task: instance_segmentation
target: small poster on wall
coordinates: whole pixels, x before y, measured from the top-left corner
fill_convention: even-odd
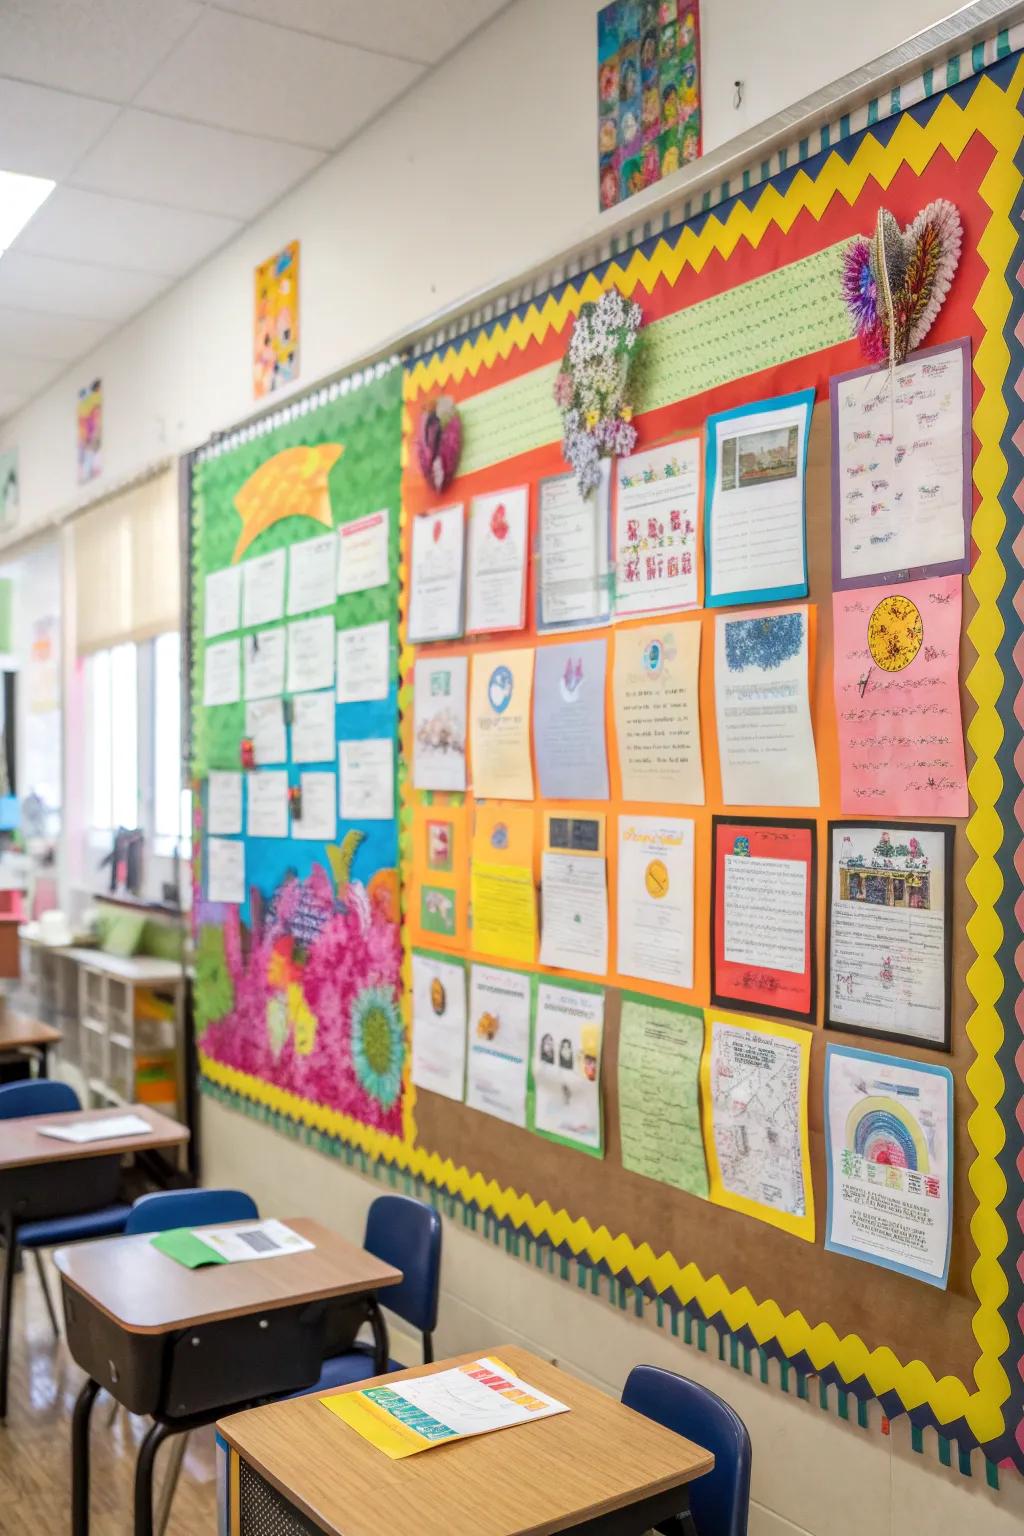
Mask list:
[[[684,163],[698,158],[702,151],[699,63],[699,0],[617,0],[598,11],[598,90],[599,192],[601,209],[608,209],[677,171]]]
[[[79,484],[87,484],[102,472],[102,381],[97,379],[79,389],[77,403],[77,478]]]
[[[8,531],[16,526],[19,513],[19,481],[17,448],[0,452],[0,531]]]
[[[300,241],[294,240],[254,269],[254,334],[253,375],[254,397],[259,400],[299,377],[299,263]]]

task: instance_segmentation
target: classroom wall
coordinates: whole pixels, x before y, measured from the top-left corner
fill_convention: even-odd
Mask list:
[[[302,385],[339,368],[442,307],[548,259],[608,224],[596,213],[595,0],[517,0],[300,187],[186,280],[76,366],[0,429],[0,446],[19,446],[23,510],[20,534],[169,454],[192,446],[251,411],[251,268],[291,238],[302,239]],[[942,0],[864,0],[856,10],[811,0],[766,7],[760,0],[704,0],[702,21],[705,146],[710,150],[944,17],[951,8]],[[75,482],[74,414],[77,386],[98,375],[104,382],[104,475],[83,493]],[[743,80],[743,104],[733,107],[736,79]]]

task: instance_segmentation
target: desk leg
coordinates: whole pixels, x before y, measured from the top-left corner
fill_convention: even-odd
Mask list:
[[[0,1297],[0,1421],[6,1420],[13,1295],[13,1284],[17,1261],[16,1230],[12,1211],[4,1212],[2,1220],[4,1251],[4,1267]]]
[[[88,1536],[89,1526],[90,1471],[90,1448],[89,1437],[92,1406],[100,1389],[98,1384],[93,1378],[87,1378],[76,1399],[72,1417],[71,1528],[72,1536]]]
[[[389,1349],[389,1340],[386,1322],[379,1304],[376,1298],[370,1298],[370,1320],[374,1341],[374,1370],[376,1375],[384,1374],[388,1371]]]
[[[43,1044],[41,1050],[39,1068],[39,1076],[46,1080],[50,1076],[49,1067],[49,1058],[50,1048],[49,1044]]]
[[[166,1424],[153,1422],[139,1449],[136,1466],[134,1492],[134,1536],[153,1536],[153,1485],[156,1453],[165,1439],[179,1431]]]

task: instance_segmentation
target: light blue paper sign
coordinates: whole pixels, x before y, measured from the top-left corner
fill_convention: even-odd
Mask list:
[[[548,799],[607,800],[609,788],[605,728],[605,690],[607,642],[603,639],[537,647],[534,684],[534,740],[541,797]]]

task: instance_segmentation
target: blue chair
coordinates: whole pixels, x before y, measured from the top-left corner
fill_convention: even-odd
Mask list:
[[[433,1361],[433,1333],[437,1323],[442,1235],[441,1218],[429,1204],[407,1196],[383,1195],[374,1200],[368,1213],[364,1242],[365,1251],[403,1271],[402,1283],[381,1291],[379,1300],[386,1308],[420,1331],[424,1364]],[[348,1351],[325,1360],[319,1381],[308,1392],[323,1391],[364,1380],[377,1374],[374,1345],[356,1344]],[[398,1362],[388,1358],[387,1371],[402,1369]]]
[[[23,1171],[14,1206],[2,1213],[4,1246],[6,1250],[0,1311],[0,1420],[6,1417],[7,1384],[13,1299],[13,1281],[20,1249],[32,1251],[55,1337],[59,1335],[58,1319],[45,1276],[40,1250],[82,1240],[116,1234],[123,1230],[129,1207],[116,1201],[120,1176],[120,1158],[117,1154],[81,1159]],[[53,1115],[81,1109],[79,1098],[68,1084],[47,1079],[34,1079],[0,1086],[0,1119]]]
[[[695,1529],[698,1536],[747,1536],[752,1449],[746,1427],[733,1409],[713,1391],[675,1373],[654,1366],[640,1365],[631,1370],[622,1393],[623,1404],[711,1451],[715,1458],[715,1468],[689,1485],[692,1523],[677,1517],[657,1527],[660,1532],[679,1532]]]
[[[175,1228],[225,1224],[236,1221],[259,1220],[258,1207],[250,1196],[239,1190],[204,1188],[160,1191],[139,1197],[131,1207],[124,1229],[126,1235],[163,1232]]]

